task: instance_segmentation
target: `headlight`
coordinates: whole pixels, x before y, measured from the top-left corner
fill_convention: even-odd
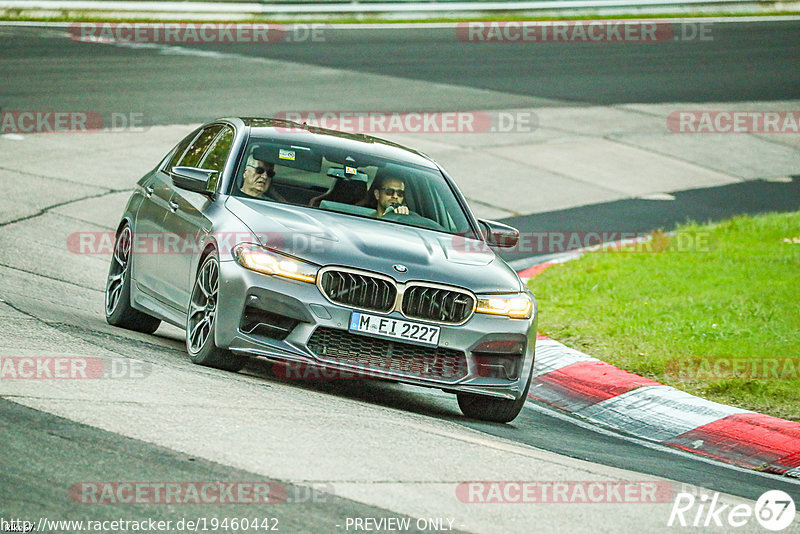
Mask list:
[[[529,319],[531,316],[533,305],[531,297],[523,293],[514,293],[516,294],[494,295],[479,295],[475,312],[503,316],[519,319]]]
[[[258,245],[249,243],[240,243],[234,247],[233,254],[239,264],[248,269],[268,275],[274,275],[310,283],[315,283],[319,266],[275,252],[266,249]]]

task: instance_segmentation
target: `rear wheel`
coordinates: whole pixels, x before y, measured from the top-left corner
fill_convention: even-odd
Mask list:
[[[216,346],[214,341],[219,285],[219,263],[216,253],[211,253],[203,262],[198,273],[191,296],[186,328],[186,340],[187,350],[193,363],[230,371],[240,371],[247,362],[247,358]]]
[[[506,423],[515,419],[522,409],[526,400],[530,385],[530,375],[528,381],[520,397],[516,400],[502,399],[484,396],[462,393],[457,393],[457,398],[459,406],[463,414],[468,417],[481,420],[502,423]]]
[[[105,291],[105,314],[107,322],[112,325],[144,333],[150,334],[156,331],[160,324],[160,320],[131,307],[130,299],[132,244],[132,232],[127,224],[118,234],[115,243]]]

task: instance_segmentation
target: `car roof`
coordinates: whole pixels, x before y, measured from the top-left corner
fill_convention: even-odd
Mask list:
[[[423,153],[396,143],[383,139],[363,134],[345,132],[296,123],[291,121],[271,118],[241,117],[240,120],[247,126],[251,128],[250,136],[265,137],[300,144],[314,144],[373,155],[400,162],[405,162],[433,169],[439,169],[432,159]]]

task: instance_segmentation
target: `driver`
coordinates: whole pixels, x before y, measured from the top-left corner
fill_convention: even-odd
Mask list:
[[[410,212],[408,207],[405,203],[405,185],[403,180],[395,177],[387,177],[380,180],[377,186],[373,186],[373,193],[377,202],[377,217],[381,218],[389,212],[404,215],[408,215]]]
[[[268,199],[286,203],[287,201],[282,195],[273,189],[271,191],[272,180],[275,175],[274,164],[266,161],[257,159],[252,155],[248,157],[243,177],[243,184],[240,190],[244,195],[261,199]]]

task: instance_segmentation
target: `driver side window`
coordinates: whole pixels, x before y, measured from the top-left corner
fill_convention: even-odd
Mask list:
[[[215,125],[204,129],[196,139],[192,143],[185,152],[179,162],[172,166],[199,167],[203,155],[209,147],[212,142],[223,128],[225,126],[219,125]]]
[[[222,133],[218,135],[213,144],[204,157],[200,165],[203,169],[215,170],[222,173],[230,151],[234,137],[234,131],[230,128],[226,127]]]
[[[182,140],[177,146],[170,158],[168,165],[163,170],[166,172],[171,172],[172,167],[178,166],[178,163],[185,153],[190,144],[196,139],[200,132],[195,131]]]
[[[225,127],[223,131],[218,135],[200,163],[200,168],[218,171],[209,180],[207,186],[207,190],[211,192],[215,192],[229,155],[234,137],[234,133],[233,129],[229,127]]]

